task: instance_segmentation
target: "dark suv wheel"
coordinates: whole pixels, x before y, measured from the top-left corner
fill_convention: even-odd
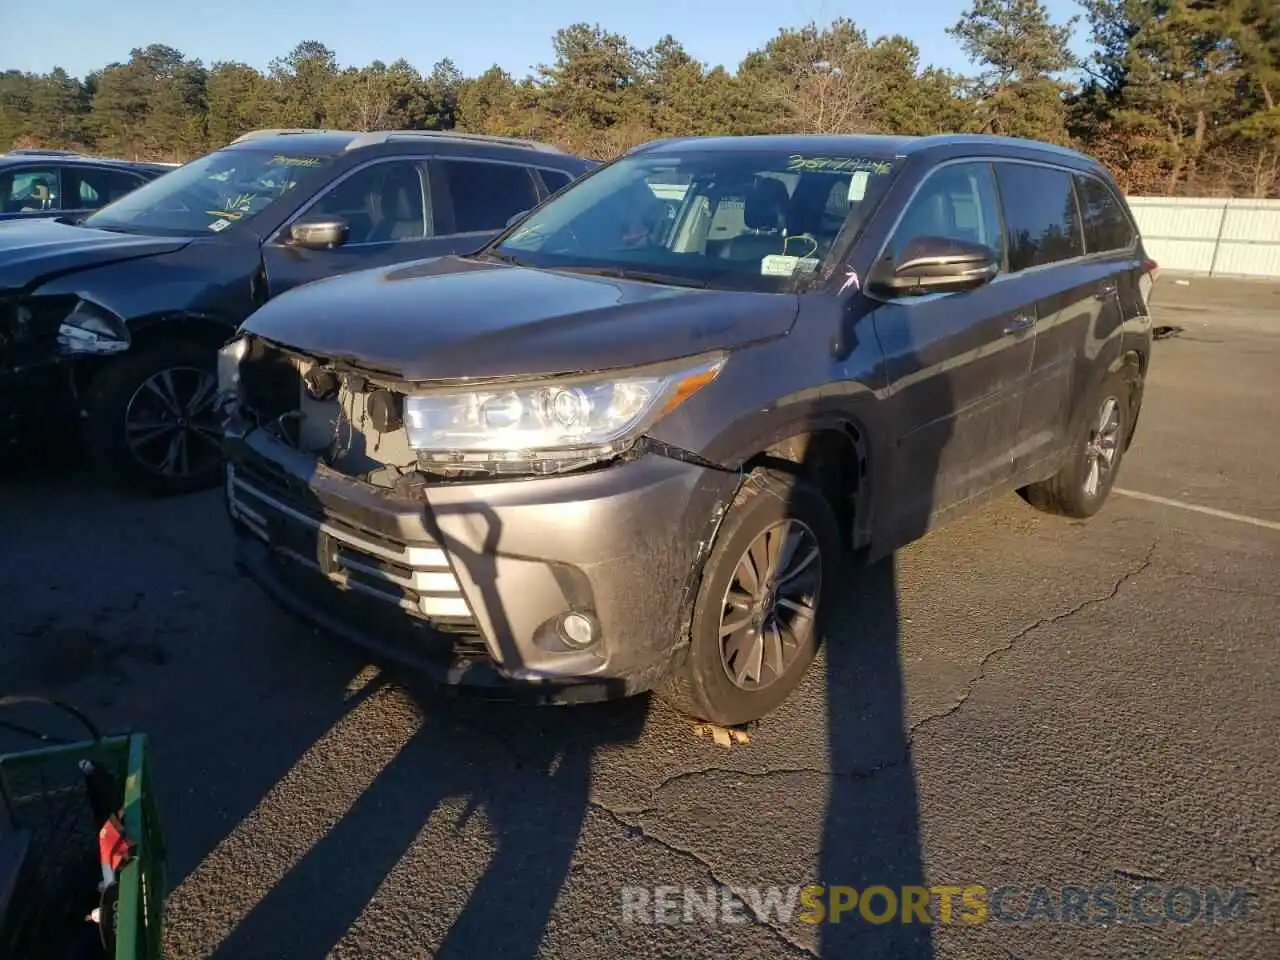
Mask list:
[[[706,565],[694,611],[688,651],[665,682],[664,694],[677,708],[696,717],[724,725],[740,724],[762,717],[782,703],[800,681],[814,657],[820,643],[817,612],[828,604],[841,548],[836,520],[826,497],[805,481],[771,471],[755,471],[748,477],[726,517]]]
[[[166,341],[124,355],[101,371],[91,383],[86,396],[87,419],[85,423],[86,444],[95,465],[125,485],[155,495],[177,494],[208,488],[218,483],[221,473],[220,425],[214,406],[217,388],[214,351],[188,342]]]
[[[1074,436],[1067,461],[1053,477],[1021,488],[1018,492],[1031,506],[1048,513],[1083,518],[1093,516],[1104,504],[1115,481],[1131,432],[1129,397],[1129,385],[1122,373],[1116,372],[1108,376],[1088,401]]]

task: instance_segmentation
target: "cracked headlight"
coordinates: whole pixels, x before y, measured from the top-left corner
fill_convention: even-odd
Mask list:
[[[553,470],[558,463],[612,456],[628,448],[641,432],[715,378],[723,367],[723,356],[680,365],[553,380],[490,385],[478,390],[407,396],[405,400],[404,419],[409,444],[424,460],[459,466],[493,464],[544,466]]]
[[[109,354],[121,352],[130,346],[130,336],[124,321],[112,312],[90,301],[78,300],[58,328],[57,343],[59,352],[66,355]]]

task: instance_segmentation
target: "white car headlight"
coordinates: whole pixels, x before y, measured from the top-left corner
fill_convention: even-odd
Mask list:
[[[239,370],[240,364],[248,350],[248,337],[240,336],[223,345],[218,351],[217,360],[217,374],[218,390],[220,394],[234,393],[238,391],[239,383]]]
[[[57,340],[59,352],[65,355],[106,354],[121,352],[130,346],[130,335],[122,319],[101,306],[86,300],[79,300],[59,325]]]
[[[561,380],[488,385],[479,390],[409,396],[405,398],[404,419],[409,443],[424,459],[458,464],[571,460],[610,455],[625,449],[646,428],[720,374],[725,358],[718,357],[672,368],[622,372]]]

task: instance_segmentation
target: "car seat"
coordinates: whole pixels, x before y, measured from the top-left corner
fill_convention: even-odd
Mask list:
[[[368,204],[372,219],[372,225],[365,242],[385,242],[406,239],[418,239],[424,236],[421,188],[418,178],[411,169],[402,168],[389,171],[380,186],[371,190],[368,200]]]
[[[786,187],[781,181],[771,178],[759,178],[753,185],[744,202],[743,213],[744,224],[748,231],[726,242],[723,252],[725,259],[744,262],[759,261],[769,254],[782,254],[784,244],[790,198]]]

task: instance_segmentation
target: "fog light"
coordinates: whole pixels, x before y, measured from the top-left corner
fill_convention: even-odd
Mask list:
[[[583,649],[595,642],[598,636],[598,627],[593,618],[586,614],[571,611],[560,619],[559,630],[561,637],[566,644],[577,649]]]

